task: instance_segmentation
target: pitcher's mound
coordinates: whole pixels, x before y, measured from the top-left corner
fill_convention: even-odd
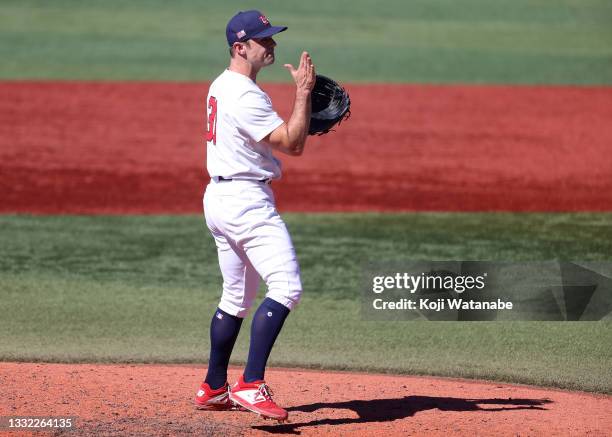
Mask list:
[[[612,431],[612,397],[608,396],[485,382],[438,378],[313,371],[294,369],[268,369],[266,380],[275,393],[276,402],[289,410],[289,423],[281,424],[263,419],[253,413],[241,411],[219,412],[199,411],[192,406],[193,398],[205,371],[203,367],[160,365],[119,365],[0,363],[0,385],[2,389],[1,416],[70,416],[75,418],[71,435],[262,435],[274,433],[301,435],[444,435],[604,435]],[[230,369],[230,382],[237,378],[241,369]],[[62,429],[54,429],[54,435],[62,434]]]

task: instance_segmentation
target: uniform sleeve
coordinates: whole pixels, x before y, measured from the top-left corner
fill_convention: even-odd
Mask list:
[[[250,91],[240,97],[239,104],[235,114],[235,117],[239,127],[243,131],[256,142],[260,141],[284,122],[274,110],[270,99],[265,93]]]

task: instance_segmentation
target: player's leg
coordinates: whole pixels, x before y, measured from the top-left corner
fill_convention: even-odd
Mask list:
[[[265,368],[272,348],[277,338],[290,311],[287,307],[268,297],[267,296],[260,305],[254,315],[251,326],[251,332],[249,353],[247,363],[244,372],[244,381],[249,382],[264,380]]]
[[[299,301],[302,289],[299,266],[294,248],[286,227],[279,215],[276,213],[267,219],[265,223],[258,227],[255,238],[245,244],[245,250],[251,261],[267,285],[268,290],[265,298],[254,315],[251,327],[251,336],[248,360],[244,373],[245,381],[249,382],[264,379],[266,364],[274,344],[290,311]]]
[[[212,388],[219,388],[227,382],[227,369],[230,357],[244,317],[246,316],[255,298],[260,279],[258,274],[246,257],[242,254],[222,235],[215,235],[218,251],[219,263],[223,278],[223,291],[220,303],[211,321],[210,332],[211,347],[208,371],[205,381]]]
[[[215,196],[206,194],[205,199],[206,222],[216,242],[219,264],[223,278],[223,292],[219,306],[213,316],[210,326],[210,340],[211,346],[207,374],[196,396],[195,402],[197,407],[203,409],[227,409],[231,408],[228,392],[227,371],[229,360],[243,320],[254,300],[259,284],[260,278],[246,256],[224,233],[219,224],[220,220],[216,220],[216,211],[223,211],[222,206],[218,205]]]
[[[231,390],[231,400],[263,416],[285,421],[288,415],[287,411],[277,405],[272,399],[264,381],[265,369],[270,353],[290,311],[299,301],[302,289],[298,261],[289,234],[284,223],[272,205],[268,203],[268,206],[258,211],[263,217],[253,229],[248,240],[244,242],[243,246],[251,262],[265,281],[268,287],[266,297],[257,310],[252,320],[249,354],[247,364],[243,375]]]
[[[231,355],[244,318],[252,304],[258,288],[260,279],[258,274],[248,261],[244,262],[223,236],[214,236],[218,246],[219,262],[223,276],[223,293],[220,303],[213,316],[210,326],[210,348],[209,363],[206,376],[200,387],[195,399],[196,407],[202,409],[214,409],[219,410],[232,408],[229,396],[229,388],[227,380],[227,371]]]

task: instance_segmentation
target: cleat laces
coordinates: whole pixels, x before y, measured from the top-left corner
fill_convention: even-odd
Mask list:
[[[261,395],[268,401],[272,402],[272,397],[273,393],[271,389],[264,383],[263,383],[259,386],[258,390]]]

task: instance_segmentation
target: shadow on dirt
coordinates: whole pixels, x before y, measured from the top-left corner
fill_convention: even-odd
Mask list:
[[[554,402],[548,399],[469,399],[446,397],[414,396],[390,399],[358,400],[342,402],[316,403],[288,408],[288,411],[313,412],[320,409],[344,409],[353,411],[359,416],[355,418],[344,418],[322,419],[300,423],[293,423],[281,425],[257,426],[252,428],[273,433],[279,433],[300,434],[298,428],[310,427],[322,425],[339,425],[357,423],[380,422],[387,422],[410,417],[419,412],[432,409],[438,409],[442,411],[455,411],[459,412],[480,411],[497,412],[511,410],[533,409],[546,410],[544,405]],[[491,407],[482,407],[489,404]]]

